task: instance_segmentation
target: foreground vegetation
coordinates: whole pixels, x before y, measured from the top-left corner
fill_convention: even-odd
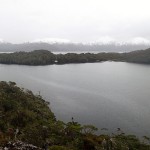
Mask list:
[[[104,134],[98,135],[94,133],[97,131],[97,128],[91,125],[82,125],[77,122],[72,118],[71,122],[65,123],[56,119],[49,106],[49,103],[42,99],[41,95],[34,95],[31,91],[27,90],[17,87],[14,82],[6,82],[2,81],[0,84],[0,149],[2,149],[8,145],[8,143],[20,143],[16,141],[32,144],[42,149],[57,150],[103,150],[101,149],[108,150],[150,150],[150,144],[149,146],[150,139],[146,136],[144,141],[139,140],[136,136],[132,135],[127,135],[119,129],[116,133],[111,135]],[[102,130],[106,130],[105,128]]]
[[[54,54],[49,51],[45,50],[37,50],[30,52],[19,52],[3,54],[0,54],[0,63],[5,64],[10,64],[29,65],[44,65],[57,64],[76,63],[98,62],[105,61],[121,61],[139,63],[143,63],[150,64],[150,49],[146,49],[148,50],[135,51],[127,53],[100,53],[96,54],[90,53],[84,53],[78,54],[74,53],[60,54]]]

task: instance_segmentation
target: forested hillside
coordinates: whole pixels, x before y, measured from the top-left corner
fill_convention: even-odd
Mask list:
[[[12,64],[33,65],[42,65],[53,64],[55,60],[55,55],[50,52],[51,51],[41,50],[35,50],[37,51],[27,52],[17,52],[8,54],[6,53],[0,54],[0,63],[5,64]]]
[[[127,135],[118,127],[117,132],[111,135],[104,134],[98,135],[94,133],[98,129],[92,125],[82,125],[77,122],[76,123],[73,117],[69,123],[65,123],[56,119],[50,108],[49,103],[44,100],[40,95],[34,95],[31,91],[21,88],[17,87],[14,82],[8,82],[1,81],[0,84],[0,149],[8,148],[8,150],[13,150],[20,149],[16,146],[19,142],[21,147],[21,143],[26,143],[31,144],[36,146],[30,146],[33,149],[66,150],[125,150],[149,150],[150,146],[148,143],[150,140],[148,137],[145,137],[142,143],[136,136],[132,135]],[[108,130],[103,128],[102,130]],[[25,148],[30,150],[31,148]]]
[[[10,64],[29,65],[44,65],[57,64],[76,63],[90,63],[106,61],[121,61],[128,62],[141,63],[145,63],[150,64],[150,49],[146,49],[146,50],[135,51],[127,53],[96,53],[98,54],[90,53],[84,53],[78,54],[74,53],[60,54],[54,54],[49,51],[45,50],[37,50],[30,52],[24,52],[6,53],[0,54],[0,63],[3,64]]]
[[[128,62],[141,63],[143,63],[150,64],[150,49],[148,49],[144,50],[134,51],[129,53],[123,54],[124,59],[123,57],[123,59]]]

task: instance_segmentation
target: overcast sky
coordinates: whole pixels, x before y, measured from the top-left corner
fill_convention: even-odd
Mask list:
[[[96,41],[109,42],[116,41],[149,42],[150,38],[150,0],[0,0],[0,39],[8,42],[17,43],[32,41],[45,40],[45,41],[52,40],[58,40],[66,42],[92,42]]]

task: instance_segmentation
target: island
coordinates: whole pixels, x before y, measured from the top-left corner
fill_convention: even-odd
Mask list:
[[[76,53],[58,54],[54,54],[51,52],[47,50],[36,50],[29,52],[23,52],[5,53],[1,53],[0,56],[0,63],[3,64],[10,64],[27,65],[31,65],[35,66],[40,65],[62,64],[75,63],[91,63],[107,61],[127,62],[138,63],[150,64],[150,47],[149,49],[143,50],[134,51],[126,53],[108,53],[104,52],[95,54],[93,53],[82,53],[78,54]]]

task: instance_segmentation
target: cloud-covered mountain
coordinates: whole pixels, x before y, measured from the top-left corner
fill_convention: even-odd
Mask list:
[[[114,39],[108,37],[104,37],[94,42],[88,43],[71,43],[69,40],[65,39],[48,38],[44,39],[39,39],[31,42],[18,44],[15,44],[3,42],[3,40],[0,40],[0,52],[6,52],[25,51],[30,51],[42,49],[51,51],[52,52],[75,52],[79,51],[84,52],[96,52],[94,51],[101,52],[127,52],[131,51],[138,50],[146,49],[150,47],[150,41],[146,39],[141,37],[137,37],[129,41],[123,42],[119,42]]]
[[[70,43],[70,40],[66,39],[58,38],[46,38],[42,39],[37,39],[31,42],[34,43],[47,43],[51,44],[58,43]]]

